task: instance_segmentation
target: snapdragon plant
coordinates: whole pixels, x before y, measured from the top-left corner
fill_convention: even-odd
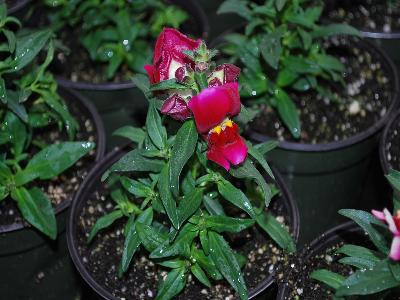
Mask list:
[[[177,6],[170,5],[160,0],[137,0],[133,1],[119,0],[74,0],[70,1],[56,0],[43,0],[44,4],[48,6],[49,10],[48,18],[55,33],[65,29],[81,28],[76,33],[80,43],[89,54],[91,60],[95,63],[101,63],[107,66],[105,77],[109,80],[113,79],[117,71],[124,68],[124,72],[128,71],[132,72],[143,72],[143,65],[148,62],[152,55],[149,41],[153,41],[164,26],[169,26],[177,28],[188,18],[188,14]]]
[[[336,58],[326,53],[322,45],[323,39],[334,35],[346,34],[351,35],[358,35],[358,31],[345,24],[339,24],[321,25],[319,21],[323,8],[322,2],[311,0],[265,0],[261,5],[247,0],[226,0],[219,8],[218,13],[233,13],[237,14],[246,20],[244,33],[235,33],[227,35],[221,47],[222,52],[231,57],[231,62],[240,63],[243,67],[242,74],[240,80],[242,87],[242,96],[250,97],[253,104],[264,103],[276,109],[282,121],[288,128],[294,138],[300,138],[301,126],[297,109],[292,98],[292,92],[299,93],[314,90],[330,100],[337,100],[330,90],[321,85],[321,81],[331,81],[343,84],[342,74],[345,70],[344,65]]]
[[[355,269],[355,272],[347,277],[325,269],[314,271],[311,275],[311,277],[324,283],[334,290],[336,299],[343,299],[340,297],[355,295],[368,295],[400,287],[400,176],[400,172],[393,170],[386,176],[394,190],[393,205],[394,203],[394,210],[393,214],[387,209],[380,211],[373,210],[371,214],[367,212],[360,210],[347,209],[339,211],[342,215],[350,218],[364,230],[374,247],[374,249],[370,249],[365,247],[351,244],[345,244],[336,252],[346,255],[338,261],[343,264],[348,265]]]
[[[241,269],[246,259],[231,249],[225,234],[234,234],[256,225],[266,232],[279,246],[288,251],[295,251],[295,245],[285,226],[277,221],[268,208],[271,199],[278,191],[266,182],[262,172],[273,178],[273,174],[264,157],[265,153],[276,146],[275,142],[253,145],[241,137],[233,118],[240,114],[241,108],[237,81],[239,68],[226,64],[216,67],[211,60],[215,52],[208,50],[203,41],[190,39],[175,29],[166,28],[157,40],[153,65],[146,66],[149,78],[137,74],[134,81],[150,101],[145,128],[123,127],[116,133],[131,139],[137,146],[111,167],[103,176],[111,190],[111,196],[115,203],[114,210],[98,219],[88,236],[88,242],[92,241],[98,231],[109,226],[117,219],[122,219],[125,223],[124,235],[125,239],[119,270],[121,276],[127,271],[134,256],[140,247],[148,251],[150,259],[161,266],[170,270],[165,280],[161,281],[156,299],[171,299],[183,290],[190,273],[206,287],[210,287],[214,281],[226,279],[242,299],[247,299],[248,293]]]
[[[55,178],[93,148],[95,144],[88,142],[72,142],[79,125],[69,112],[65,104],[57,91],[57,84],[52,75],[46,70],[53,58],[54,50],[54,44],[51,31],[47,30],[34,31],[26,29],[20,29],[21,25],[18,19],[7,15],[7,9],[5,4],[0,4],[0,28],[5,37],[0,44],[2,56],[0,63],[0,192],[0,201],[15,201],[24,219],[43,233],[54,239],[57,233],[54,212],[47,196],[38,186],[39,181]],[[37,130],[46,130],[53,127],[66,131],[70,141],[56,144],[50,144],[46,141],[36,136]],[[39,61],[39,52],[47,52],[43,62]]]

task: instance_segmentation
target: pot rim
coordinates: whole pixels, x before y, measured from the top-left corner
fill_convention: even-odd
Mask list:
[[[400,110],[395,114],[394,114],[390,120],[388,122],[384,130],[380,140],[379,151],[379,156],[381,167],[385,175],[389,173],[390,169],[386,153],[386,149],[385,147],[389,132],[395,123],[400,121]]]
[[[13,14],[15,13],[24,7],[30,2],[32,1],[30,0],[21,0],[15,5],[13,5],[8,8],[8,14]]]
[[[95,164],[102,159],[105,153],[106,149],[106,138],[104,126],[103,122],[97,110],[93,104],[79,93],[73,90],[69,89],[59,86],[58,88],[59,92],[62,97],[64,96],[73,98],[83,106],[87,110],[88,116],[90,116],[94,124],[97,136],[96,149]],[[29,223],[22,219],[22,222],[14,223],[4,226],[0,226],[0,233],[5,233],[20,230],[32,227]],[[56,215],[60,213],[69,207],[72,201],[73,197],[71,199],[64,201],[58,205],[54,209]],[[69,101],[63,100],[67,103]],[[81,184],[83,184],[83,180]]]
[[[85,194],[91,191],[92,186],[97,185],[99,177],[108,169],[111,164],[120,158],[130,149],[129,144],[121,148],[116,148],[105,156],[101,162],[97,163],[87,176],[74,196],[67,222],[66,232],[68,248],[70,255],[75,266],[78,271],[88,285],[103,298],[109,300],[118,300],[120,299],[115,297],[101,285],[95,281],[91,274],[85,267],[81,259],[76,246],[75,239],[76,232],[75,227],[75,220],[83,201],[86,200]],[[297,203],[294,199],[288,188],[282,179],[281,175],[274,168],[274,174],[278,185],[281,189],[284,199],[286,199],[285,204],[288,214],[292,221],[292,230],[295,242],[297,243],[300,229],[300,217]],[[272,273],[255,288],[249,291],[249,299],[252,299],[261,293],[274,283]]]
[[[333,241],[338,239],[341,233],[346,232],[352,233],[355,232],[364,232],[357,224],[352,221],[348,221],[343,223],[328,230],[321,234],[312,241],[309,245],[302,248],[299,252],[300,255],[305,255],[305,259],[307,259],[325,247]],[[278,286],[277,300],[283,300],[288,299],[287,296],[289,292],[287,285],[283,284]]]
[[[63,76],[56,76],[57,81],[64,87],[69,88],[80,90],[97,91],[110,91],[131,89],[136,87],[132,81],[115,82],[93,83],[84,81],[80,81],[74,82]],[[203,9],[197,1],[191,0],[169,0],[173,3],[180,5],[184,5],[184,11],[188,7],[192,7],[196,13],[196,17],[199,21],[199,29],[201,30],[202,34],[201,33],[202,38],[206,40],[209,32],[209,26],[208,19]]]
[[[338,150],[350,147],[363,141],[377,134],[387,123],[389,119],[391,119],[398,105],[400,88],[398,71],[393,62],[386,53],[371,41],[361,39],[357,39],[355,44],[360,44],[363,49],[373,49],[377,57],[382,62],[388,67],[388,75],[391,79],[392,85],[393,83],[391,94],[390,104],[385,115],[367,129],[356,134],[344,140],[333,142],[313,144],[297,142],[283,141],[279,142],[278,148],[286,150],[304,152],[326,152]],[[262,133],[250,129],[248,130],[249,138],[258,142],[263,142],[276,139]]]

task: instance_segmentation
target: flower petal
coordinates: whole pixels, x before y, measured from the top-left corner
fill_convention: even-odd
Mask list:
[[[150,83],[153,84],[159,81],[160,80],[156,80],[156,72],[154,66],[150,65],[145,65],[144,68],[148,75]]]
[[[202,91],[191,99],[188,104],[193,113],[198,131],[201,133],[205,133],[216,126],[223,122],[224,119],[228,117],[232,117],[236,115],[240,112],[240,98],[238,88],[238,83],[235,82],[222,85],[222,86],[207,88]]]
[[[376,210],[372,210],[371,212],[378,220],[386,222],[385,214],[383,212]]]
[[[386,207],[383,211],[387,223],[390,231],[395,235],[400,235],[400,233],[395,224],[393,217]]]
[[[241,163],[246,159],[248,151],[248,149],[245,143],[242,138],[239,135],[238,138],[232,143],[225,146],[223,150],[223,154],[226,159],[228,159],[231,164],[236,165],[240,164]]]
[[[228,160],[227,160],[219,149],[215,148],[210,148],[208,152],[207,153],[207,159],[212,161],[223,167],[226,171],[229,171],[230,167],[230,164]]]
[[[389,257],[394,260],[396,261],[400,261],[400,238],[399,236],[395,236],[392,241]]]
[[[218,78],[221,82],[225,84],[226,83],[235,82],[238,80],[240,73],[240,68],[232,64],[223,64],[218,66],[217,66],[211,75],[210,78],[214,78],[212,77]]]

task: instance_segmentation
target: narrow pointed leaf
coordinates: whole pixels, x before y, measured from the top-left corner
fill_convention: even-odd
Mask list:
[[[166,164],[162,170],[159,177],[158,186],[160,196],[165,210],[171,222],[176,229],[179,229],[179,218],[175,200],[172,194],[170,189],[169,174],[169,164]]]
[[[91,231],[88,238],[88,243],[90,243],[98,232],[102,229],[109,227],[112,224],[118,219],[124,216],[121,210],[115,210],[110,213],[103,216],[98,219],[91,230]]]
[[[174,269],[168,273],[168,274],[165,280],[161,282],[156,299],[157,300],[167,300],[171,299],[177,295],[182,291],[186,284],[186,269],[184,268],[177,268],[179,269]]]

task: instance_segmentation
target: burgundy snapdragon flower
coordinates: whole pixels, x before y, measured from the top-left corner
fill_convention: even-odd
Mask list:
[[[153,65],[147,65],[144,67],[147,72],[150,79],[150,83],[153,84],[161,81],[170,79],[175,77],[175,74],[178,68],[183,67],[187,64],[194,68],[194,62],[186,55],[181,51],[188,50],[195,51],[201,43],[201,39],[195,40],[189,38],[175,29],[171,28],[164,28],[157,39],[153,59]]]
[[[400,210],[398,210],[396,215],[394,217],[386,208],[382,211],[372,210],[372,214],[378,219],[387,224],[389,229],[393,235],[393,236],[389,257],[392,259],[396,261],[400,261]]]
[[[239,114],[241,108],[240,99],[237,82],[214,87],[205,89],[189,101],[188,105],[194,116],[196,126],[199,132],[204,135],[209,147],[207,154],[207,158],[213,161],[228,170],[231,164],[236,165],[240,164],[246,159],[247,153],[247,147],[239,133],[238,126],[229,119]]]

